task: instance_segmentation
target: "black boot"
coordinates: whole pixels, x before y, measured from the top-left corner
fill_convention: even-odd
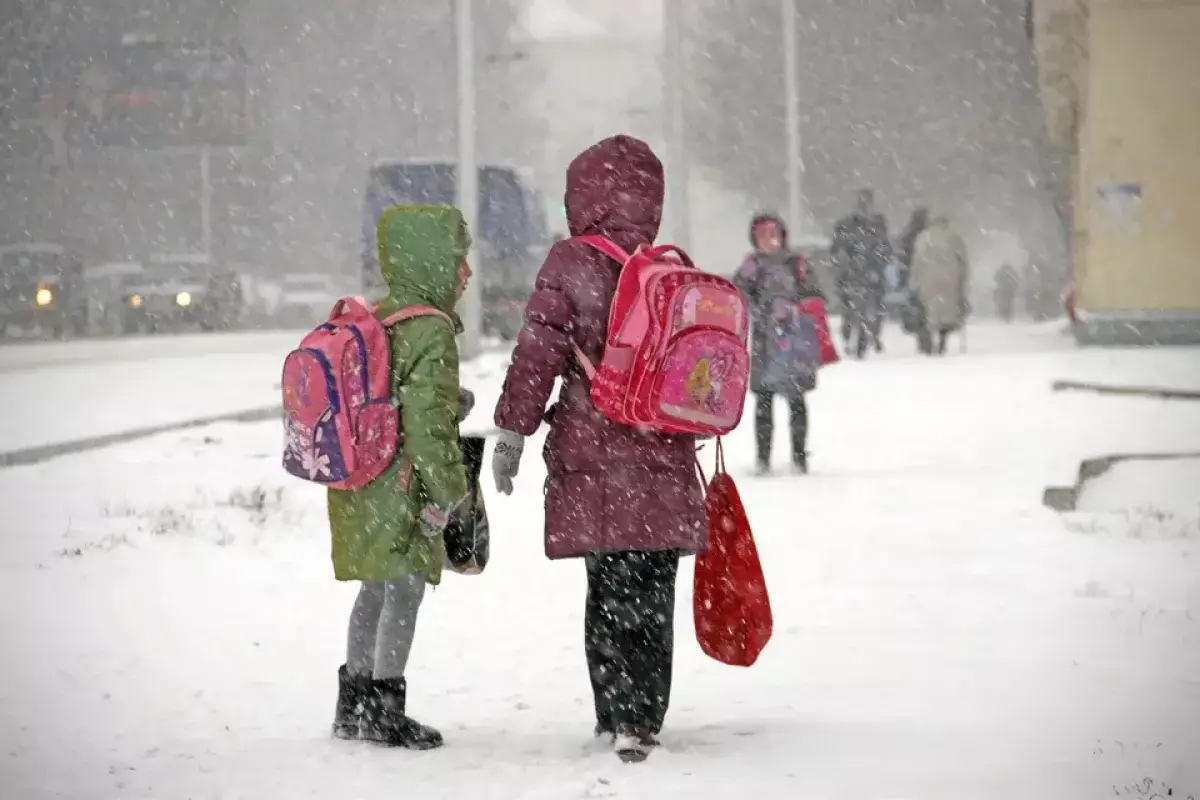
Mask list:
[[[651,751],[660,744],[648,728],[641,726],[623,723],[618,725],[613,742],[615,752],[622,761],[628,763],[638,763],[646,760]]]
[[[433,749],[443,745],[443,737],[439,732],[406,716],[406,680],[402,678],[372,681],[363,712],[362,738],[385,746],[419,750]]]
[[[332,732],[335,739],[354,740],[360,738],[360,723],[365,698],[370,688],[370,677],[351,675],[348,671],[346,665],[342,665],[338,672],[338,695]]]
[[[798,474],[808,474],[808,454],[806,448],[808,425],[808,412],[805,394],[801,393],[789,398],[790,426],[793,471]]]
[[[774,395],[770,393],[756,393],[755,412],[756,462],[756,475],[769,475],[773,436],[773,415]]]

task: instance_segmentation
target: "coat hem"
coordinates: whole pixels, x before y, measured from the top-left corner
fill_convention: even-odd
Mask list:
[[[632,552],[654,552],[677,551],[681,558],[698,555],[707,552],[708,548],[706,543],[704,546],[661,546],[606,548],[583,549],[552,553],[547,549],[545,553],[547,559],[551,561],[567,560],[577,558],[582,558],[592,554],[605,553]]]

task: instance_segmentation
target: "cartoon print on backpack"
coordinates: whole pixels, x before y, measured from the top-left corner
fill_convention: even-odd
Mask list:
[[[740,419],[749,369],[748,353],[743,342],[726,331],[710,330],[691,331],[668,349],[661,368],[658,396],[658,407],[664,415],[680,420],[686,420],[713,433],[723,433],[735,427]]]
[[[687,391],[697,406],[708,408],[711,404],[711,400],[713,392],[713,384],[711,374],[711,362],[707,356],[698,360],[687,381]]]
[[[725,382],[734,373],[734,361],[727,353],[701,357],[687,380],[686,389],[697,407],[711,414],[720,412],[719,406],[723,393]]]

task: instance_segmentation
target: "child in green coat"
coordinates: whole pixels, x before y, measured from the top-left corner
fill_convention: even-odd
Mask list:
[[[430,305],[455,319],[454,328],[441,318],[428,316],[401,321],[389,329],[394,396],[401,413],[403,444],[394,462],[378,479],[356,491],[329,490],[328,505],[336,579],[363,582],[349,622],[346,663],[339,669],[339,693],[332,734],[341,739],[360,739],[411,749],[432,749],[444,743],[440,732],[407,717],[405,669],[426,584],[439,584],[445,556],[443,533],[450,515],[468,495],[467,478],[459,448],[457,425],[464,400],[460,393],[456,335],[461,328],[453,309],[472,275],[466,259],[471,241],[461,214],[454,208],[438,206],[397,206],[384,211],[378,226],[379,263],[389,292],[376,311],[381,318],[408,306]]]

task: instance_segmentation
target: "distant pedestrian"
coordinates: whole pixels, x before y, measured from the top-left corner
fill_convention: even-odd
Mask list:
[[[1017,271],[1011,264],[1005,263],[996,271],[994,297],[997,314],[1007,323],[1011,323],[1013,318],[1016,299],[1019,287],[1019,276]]]
[[[873,189],[859,190],[854,211],[836,224],[830,250],[837,280],[837,287],[843,315],[842,336],[846,351],[858,358],[864,358],[869,347],[882,351],[881,334],[885,288],[885,269],[892,256],[885,217],[875,210]]]
[[[908,274],[911,270],[916,241],[920,234],[928,227],[929,219],[929,210],[925,207],[918,207],[914,211],[907,225],[901,234],[897,243],[897,258],[903,269],[903,282],[907,283]]]
[[[750,235],[754,249],[735,274],[734,281],[749,300],[753,322],[751,354],[752,358],[751,384],[756,400],[755,420],[757,467],[759,474],[769,473],[774,427],[774,398],[781,394],[788,402],[792,464],[795,471],[807,474],[809,461],[806,446],[809,424],[806,393],[815,389],[818,369],[835,355],[829,337],[824,298],[809,274],[805,257],[788,250],[787,229],[781,217],[765,214],[752,219]]]
[[[932,215],[928,228],[917,238],[910,281],[924,314],[924,325],[919,335],[922,353],[945,355],[948,335],[963,327],[969,310],[968,299],[968,254],[964,240],[951,226],[949,218],[943,215]]]

